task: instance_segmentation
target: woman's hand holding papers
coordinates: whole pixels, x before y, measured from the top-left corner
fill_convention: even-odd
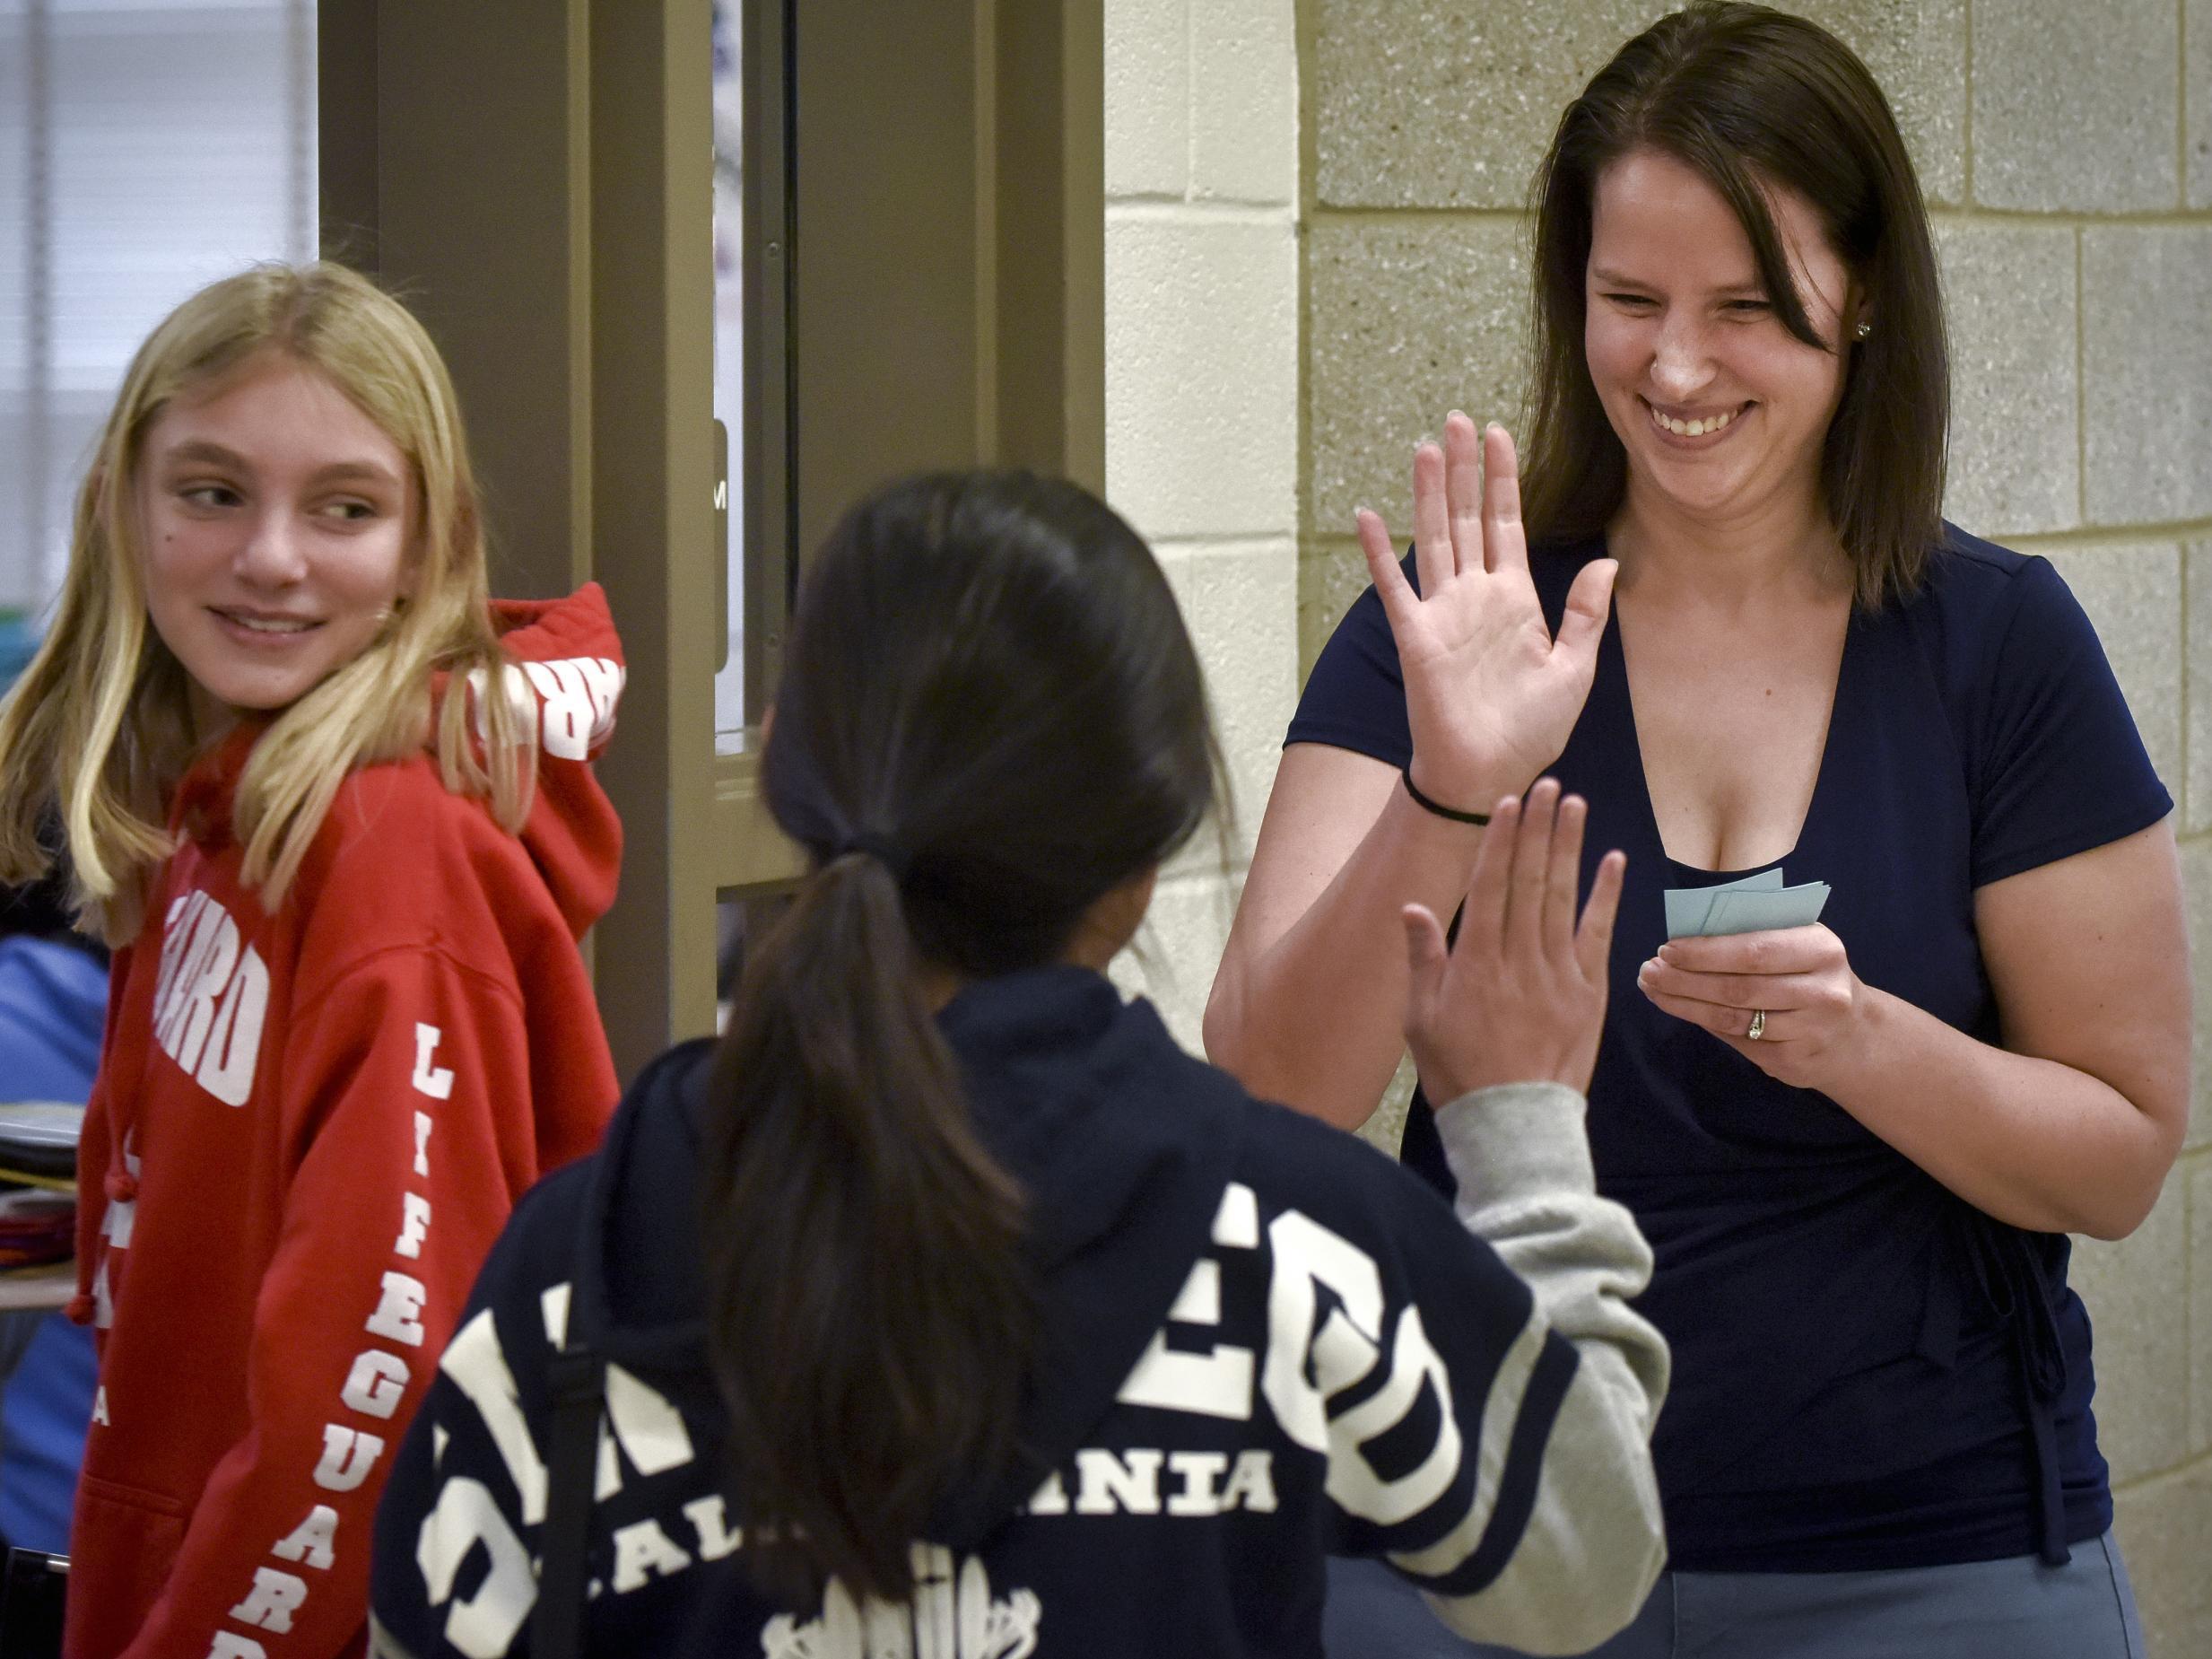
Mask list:
[[[1816,925],[1717,937],[1671,939],[1639,971],[1638,985],[1655,1005],[1670,1014],[1706,1028],[1781,1083],[1828,1092],[1832,1073],[1848,1055],[1870,996],[1850,965],[1843,942],[1827,927]]]

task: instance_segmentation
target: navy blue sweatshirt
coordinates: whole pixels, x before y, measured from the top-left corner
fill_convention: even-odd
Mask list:
[[[1028,1194],[1044,1339],[1020,1435],[1035,1464],[943,1496],[941,1536],[915,1543],[918,1594],[898,1610],[859,1602],[834,1579],[815,1605],[779,1606],[747,1575],[706,1346],[693,1196],[710,1047],[678,1048],[640,1078],[598,1156],[549,1178],[525,1200],[492,1254],[393,1471],[379,1515],[371,1601],[378,1652],[419,1658],[527,1653],[550,1441],[547,1363],[558,1341],[581,1338],[609,1361],[590,1543],[587,1651],[600,1655],[747,1654],[771,1659],[1021,1659],[1021,1655],[1317,1655],[1326,1554],[1387,1556],[1462,1634],[1550,1652],[1580,1651],[1627,1622],[1655,1577],[1663,1554],[1647,1442],[1666,1381],[1665,1346],[1625,1305],[1649,1276],[1649,1253],[1623,1209],[1594,1197],[1579,1095],[1550,1085],[1486,1090],[1440,1113],[1448,1153],[1463,1173],[1460,1214],[1357,1139],[1267,1104],[1177,1048],[1153,1010],[1085,970],[1057,967],[970,986],[943,1014],[984,1139]]]

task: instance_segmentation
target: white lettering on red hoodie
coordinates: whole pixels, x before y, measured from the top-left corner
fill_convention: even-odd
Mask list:
[[[72,1314],[101,1328],[100,1378],[74,1516],[65,1655],[77,1659],[324,1659],[362,1651],[372,1515],[391,1453],[428,1384],[480,1264],[517,1199],[544,1172],[592,1150],[616,1100],[618,1084],[576,940],[612,904],[620,862],[621,826],[588,763],[612,728],[623,668],[605,598],[595,584],[566,599],[494,607],[541,743],[536,799],[519,835],[502,831],[483,802],[448,791],[431,752],[349,774],[282,906],[270,915],[239,878],[243,850],[229,827],[232,791],[261,726],[242,727],[196,766],[179,789],[170,820],[180,846],[161,869],[144,929],[115,961],[108,1035],[80,1150],[79,1291]]]

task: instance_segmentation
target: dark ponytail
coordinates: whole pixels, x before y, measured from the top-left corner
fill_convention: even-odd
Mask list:
[[[751,956],[714,1069],[701,1189],[713,1364],[729,1412],[736,1504],[752,1560],[778,1591],[803,1594],[833,1574],[856,1594],[902,1600],[913,1588],[909,1552],[950,1487],[1008,1472],[1038,1324],[1021,1192],[975,1132],[956,1060],[936,1028],[931,990],[1056,961],[1094,903],[1154,867],[1191,834],[1210,804],[1217,765],[1197,660],[1159,568],[1135,532],[1076,485],[1015,473],[922,477],[887,488],[852,511],[815,557],[800,597],[762,775],[769,808],[814,863],[793,905]]]

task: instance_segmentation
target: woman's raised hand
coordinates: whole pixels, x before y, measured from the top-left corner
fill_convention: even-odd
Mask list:
[[[1608,991],[1608,957],[1626,859],[1616,851],[1601,860],[1578,927],[1575,913],[1586,808],[1581,797],[1562,798],[1557,781],[1545,778],[1530,790],[1525,803],[1509,797],[1500,803],[1478,847],[1456,940],[1448,951],[1438,916],[1420,904],[1403,908],[1410,974],[1406,1034],[1424,1091],[1439,1105],[1488,1085],[1519,1081],[1557,1081],[1586,1093],[1597,1053]]]
[[[1563,749],[1591,684],[1616,567],[1611,559],[1593,561],[1577,575],[1554,642],[1529,574],[1513,440],[1494,424],[1480,434],[1466,415],[1454,411],[1446,421],[1444,445],[1419,445],[1413,467],[1415,554],[1420,592],[1406,580],[1381,516],[1363,509],[1356,516],[1361,544],[1398,650],[1407,704],[1415,781],[1423,792],[1460,809],[1483,810],[1500,791],[1518,788],[1549,766]]]

